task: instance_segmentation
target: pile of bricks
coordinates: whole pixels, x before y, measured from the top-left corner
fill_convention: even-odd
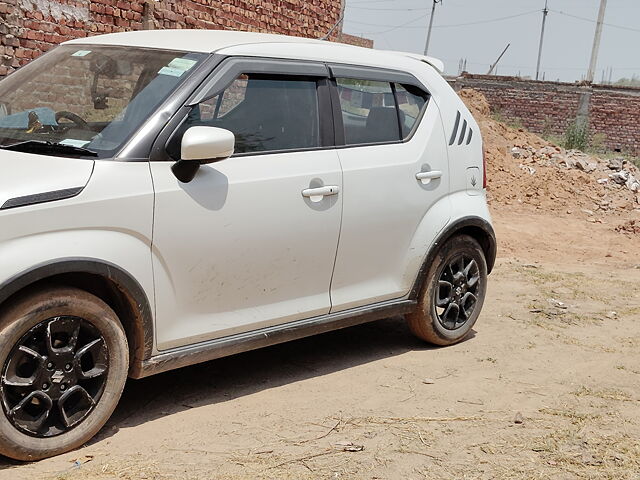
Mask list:
[[[204,29],[227,29],[285,34],[295,36],[318,38],[326,34],[340,18],[342,7],[342,0],[153,0],[139,1],[113,0],[0,0],[0,77],[6,75],[57,44],[70,39],[98,34],[143,29],[193,28]],[[372,41],[341,33],[337,28],[330,39],[363,46],[372,47]]]

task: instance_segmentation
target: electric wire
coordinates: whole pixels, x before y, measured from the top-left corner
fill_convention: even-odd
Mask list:
[[[539,13],[539,10],[534,10],[532,11],[524,12],[519,14],[478,21],[457,24],[435,25],[433,27],[434,29],[439,28],[452,28],[497,22],[520,17],[537,13]],[[349,23],[368,26],[391,27],[387,30],[380,31],[362,32],[366,34],[378,34],[387,33],[396,29],[405,27],[408,28],[416,28],[425,29],[424,25],[416,26],[411,26],[410,24],[429,16],[429,13],[415,18],[403,24],[395,26],[390,25],[361,22],[351,20]]]

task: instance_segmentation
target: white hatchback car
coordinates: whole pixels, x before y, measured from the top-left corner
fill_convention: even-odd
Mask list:
[[[494,263],[497,248],[484,193],[485,174],[480,129],[467,109],[437,70],[443,67],[437,60],[410,54],[378,51],[308,39],[237,32],[183,30],[129,32],[68,41],[0,82],[0,354],[1,381],[0,453],[16,459],[34,460],[68,451],[87,441],[104,425],[118,402],[127,377],[136,378],[256,348],[395,315],[406,315],[412,332],[426,341],[444,346],[462,340],[477,320],[485,297],[487,276]]]

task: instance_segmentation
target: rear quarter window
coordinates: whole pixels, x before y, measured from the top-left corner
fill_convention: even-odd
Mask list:
[[[429,99],[429,95],[416,86],[410,85],[404,85],[396,83],[394,85],[400,117],[400,123],[402,130],[402,136],[404,140],[409,137],[419,121]]]
[[[418,87],[412,85],[371,80],[348,78],[337,78],[336,83],[340,105],[346,145],[360,145],[395,142],[409,138],[419,123],[429,99],[429,94]]]

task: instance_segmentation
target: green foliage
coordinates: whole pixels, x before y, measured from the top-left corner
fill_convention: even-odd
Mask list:
[[[607,151],[606,142],[606,138],[607,140],[606,134],[602,133],[596,133],[591,136],[589,142],[589,148],[590,152],[597,153],[603,153]]]
[[[567,149],[574,149],[582,151],[586,151],[589,146],[589,126],[587,122],[576,120],[569,125],[565,133],[564,146]]]

